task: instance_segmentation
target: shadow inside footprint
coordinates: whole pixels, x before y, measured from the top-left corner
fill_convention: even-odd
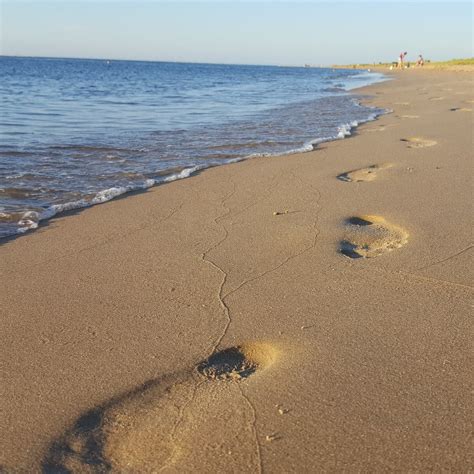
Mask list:
[[[347,172],[342,173],[336,177],[341,181],[348,182],[355,182],[372,181],[375,176],[370,176],[375,174],[377,167],[374,165],[371,167],[359,170],[355,170]]]
[[[233,347],[223,350],[214,354],[197,366],[197,371],[203,376],[212,380],[237,380],[249,377],[258,369],[268,367],[273,361],[275,357],[275,351],[273,347],[266,344],[260,343]]]
[[[212,380],[218,379],[221,380],[234,380],[248,377],[256,371],[258,367],[254,361],[247,359],[242,351],[237,346],[217,353],[213,355],[208,359],[199,365],[197,369],[199,373]]]
[[[457,112],[459,111],[464,112],[471,112],[472,110],[471,108],[459,107],[453,107],[455,108],[450,108],[450,111]]]
[[[357,245],[345,240],[342,240],[340,244],[340,252],[344,255],[352,259],[354,259],[363,258],[363,257],[357,250]]]
[[[351,225],[362,226],[366,226],[371,225],[374,223],[361,217],[351,217],[347,219],[346,218],[346,223]]]

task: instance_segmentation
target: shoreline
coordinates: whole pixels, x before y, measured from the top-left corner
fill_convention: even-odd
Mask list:
[[[457,72],[470,73],[474,72],[474,60],[466,61],[461,60],[459,61],[433,62],[427,62],[422,66],[417,66],[415,61],[407,62],[411,65],[404,70],[408,73],[412,71],[424,71],[447,72]],[[363,64],[339,65],[333,65],[333,69],[347,69],[366,70],[368,69],[379,72],[393,72],[391,71],[400,72],[396,66],[398,62],[394,61],[391,63],[375,63],[371,64],[367,63]]]
[[[337,134],[332,136],[315,138],[301,144],[299,148],[281,152],[242,156],[217,164],[195,164],[184,167],[178,172],[160,177],[148,178],[145,183],[125,186],[114,186],[95,192],[94,198],[89,202],[85,202],[84,198],[75,201],[71,201],[58,204],[52,204],[41,212],[32,210],[26,211],[17,211],[17,213],[23,212],[22,220],[31,222],[30,227],[22,227],[14,233],[0,237],[0,246],[6,242],[22,237],[26,237],[39,228],[44,228],[48,223],[52,219],[77,213],[100,204],[146,191],[152,188],[166,184],[177,180],[186,179],[213,167],[226,165],[257,158],[271,158],[281,156],[288,156],[315,150],[318,145],[329,142],[350,137],[353,130],[365,123],[375,121],[378,117],[390,112],[382,110],[378,113],[370,114],[368,118],[362,121],[354,120],[338,125]],[[362,101],[356,100],[356,90],[390,80],[389,74],[374,73],[380,76],[377,81],[374,76],[373,82],[362,86],[355,86],[344,90],[355,101],[362,106]],[[368,109],[377,108],[368,106]]]
[[[428,72],[415,75],[394,74],[396,79],[361,88],[373,96],[365,101],[394,111],[359,127],[351,139],[326,142],[313,152],[247,160],[207,169],[205,173],[96,206],[74,216],[57,216],[25,239],[15,239],[1,246],[3,359],[6,367],[1,407],[5,424],[0,435],[1,467],[36,472],[42,467],[90,468],[90,459],[121,469],[148,471],[166,466],[169,471],[302,471],[317,467],[322,470],[465,470],[473,467],[469,452],[469,304],[471,288],[469,211],[470,139],[472,132],[472,77],[466,73]],[[230,348],[225,357],[234,370],[224,375],[238,380],[222,380],[219,364],[209,355]],[[382,238],[364,241],[363,226],[380,229]],[[371,258],[348,258],[343,251],[348,243]],[[101,452],[87,452],[86,443],[100,439],[105,443]],[[88,425],[79,422],[92,413],[101,420]]]

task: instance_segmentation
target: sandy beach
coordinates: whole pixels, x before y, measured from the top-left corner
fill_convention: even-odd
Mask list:
[[[0,449],[0,470],[7,472],[187,472],[275,472],[436,471],[468,472],[474,468],[472,453],[472,230],[472,110],[474,106],[472,72],[406,70],[392,73],[393,80],[362,89],[368,103],[394,111],[362,126],[348,139],[322,144],[312,152],[273,158],[259,158],[211,169],[189,178],[52,220],[28,236],[4,242],[0,247],[2,363]]]

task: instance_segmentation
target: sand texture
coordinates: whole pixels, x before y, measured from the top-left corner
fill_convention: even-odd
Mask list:
[[[368,103],[393,109],[392,113],[359,128],[353,138],[320,145],[314,152],[282,157],[257,159],[207,170],[193,177],[52,220],[27,237],[6,241],[0,248],[1,375],[0,394],[0,471],[10,472],[277,472],[295,472],[472,471],[472,298],[472,76],[471,72],[395,71],[394,80],[361,90]]]

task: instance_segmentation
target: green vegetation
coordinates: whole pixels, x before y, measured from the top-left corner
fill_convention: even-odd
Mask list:
[[[454,59],[446,61],[425,61],[431,65],[438,66],[455,66],[460,65],[464,66],[465,65],[474,65],[474,58],[463,58],[459,59]]]
[[[444,61],[432,61],[429,59],[425,59],[424,66],[430,68],[444,68],[469,66],[474,66],[474,58],[460,58]],[[337,68],[360,69],[383,68],[383,69],[390,68],[390,66],[397,67],[397,60],[392,62],[378,62],[362,64],[353,64],[341,66],[342,65],[332,66]],[[414,61],[406,61],[405,64],[412,67],[416,65],[416,60]]]

